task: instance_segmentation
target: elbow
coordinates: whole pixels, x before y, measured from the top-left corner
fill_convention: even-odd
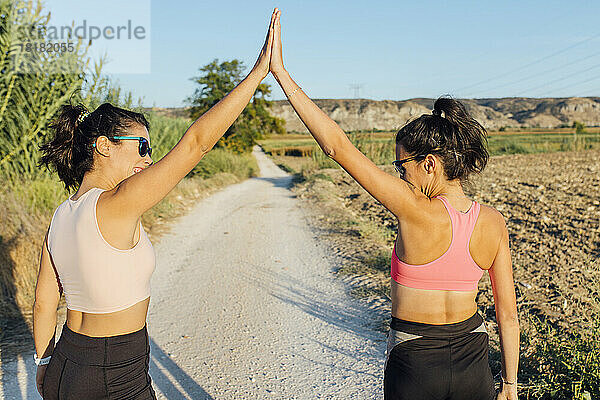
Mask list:
[[[519,325],[518,316],[516,312],[512,313],[513,312],[509,313],[498,313],[497,316],[497,320],[498,324],[503,326],[506,327],[514,327],[518,329]]]
[[[332,146],[328,145],[324,145],[322,149],[323,151],[329,158],[334,159],[336,155],[336,151],[335,150]]]
[[[321,147],[323,151],[329,158],[334,159],[342,153],[344,145],[345,145],[344,141],[334,138],[334,140],[327,141],[329,142],[327,143],[323,143]],[[344,138],[346,138],[345,135]]]
[[[212,148],[214,146],[212,146],[202,142],[198,144],[197,151],[198,151],[201,158],[205,156]]]
[[[194,158],[200,160],[211,150],[213,146],[207,144],[204,138],[199,136],[195,135],[189,143],[188,141],[188,146],[186,150],[188,154],[194,155]]]
[[[33,305],[33,311],[34,315],[48,315],[54,313],[56,313],[58,305],[58,303],[50,301],[45,301],[36,298]]]

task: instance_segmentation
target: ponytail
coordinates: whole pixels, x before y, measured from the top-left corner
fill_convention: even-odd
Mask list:
[[[80,122],[77,120],[88,111],[83,105],[79,104],[74,106],[70,105],[64,105],[61,109],[57,118],[50,124],[50,128],[55,132],[54,138],[49,142],[39,147],[43,154],[40,160],[39,164],[51,167],[57,172],[60,179],[65,185],[67,190],[75,189],[81,182],[83,175],[77,172],[76,164],[80,164],[77,159],[86,151],[80,147],[82,140],[78,138],[81,134]]]

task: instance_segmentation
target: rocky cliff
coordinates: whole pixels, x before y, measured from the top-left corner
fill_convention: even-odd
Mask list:
[[[524,128],[554,128],[562,126],[571,126],[574,121],[579,121],[589,126],[600,126],[600,97],[578,98],[510,98],[488,99],[467,99],[461,100],[473,116],[489,130],[497,130],[503,127]],[[408,121],[432,110],[434,99],[417,98],[403,101],[394,101],[390,100],[378,101],[363,99],[318,99],[314,102],[345,130],[396,130]],[[290,132],[308,132],[287,100],[273,101],[272,114],[286,120],[286,129]]]

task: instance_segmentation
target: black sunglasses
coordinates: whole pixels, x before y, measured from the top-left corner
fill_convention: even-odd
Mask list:
[[[392,165],[394,166],[396,170],[401,176],[402,177],[404,177],[406,170],[403,166],[403,164],[420,158],[424,158],[426,156],[422,155],[416,155],[400,160],[396,160],[392,161]]]
[[[150,146],[148,141],[145,137],[125,136],[115,136],[114,139],[125,140],[137,140],[139,141],[139,145],[138,149],[140,157],[144,157],[147,153],[150,157],[152,153],[152,149]]]
[[[138,150],[140,156],[144,158],[147,153],[150,157],[152,153],[152,148],[151,148],[147,139],[143,137],[127,136],[114,136],[113,139],[124,140],[137,140],[139,141],[139,145]],[[96,143],[92,143],[92,147],[96,148]]]

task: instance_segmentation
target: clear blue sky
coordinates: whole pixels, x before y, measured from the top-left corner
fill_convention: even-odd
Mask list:
[[[359,96],[363,98],[400,100],[416,97],[435,97],[447,93],[460,97],[501,97],[518,96],[537,97],[600,96],[600,2],[596,1],[367,1],[271,1],[267,0],[181,1],[133,0],[138,6],[126,10],[127,15],[144,19],[150,10],[150,73],[111,74],[123,88],[144,99],[144,105],[171,107],[184,105],[184,99],[193,93],[194,85],[190,78],[197,75],[198,68],[217,58],[221,60],[242,59],[248,67],[253,65],[263,41],[271,11],[276,6],[282,10],[282,33],[286,68],[312,98],[354,98],[356,93],[350,85],[360,85]],[[48,9],[77,10],[74,14],[83,15],[86,3],[104,4],[103,11],[95,11],[97,17],[111,19],[117,8],[100,1],[46,0]],[[273,99],[281,99],[284,95],[270,76],[267,80],[273,87]]]

